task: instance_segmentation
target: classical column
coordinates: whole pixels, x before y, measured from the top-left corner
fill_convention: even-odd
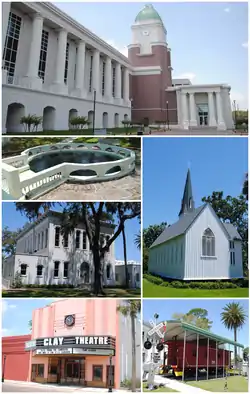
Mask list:
[[[214,99],[213,92],[208,92],[208,106],[209,122],[209,126],[213,127],[217,125],[215,117],[214,106]]]
[[[187,102],[187,94],[185,93],[181,93],[181,98],[182,98],[181,102],[182,120],[182,125],[184,129],[189,129],[188,111]]]
[[[118,63],[116,63],[115,72],[115,98],[117,99],[121,99],[121,65]]]
[[[39,14],[35,14],[33,18],[32,24],[32,28],[30,40],[30,48],[28,62],[28,68],[27,73],[23,79],[22,84],[27,87],[35,89],[42,89],[42,79],[38,78],[38,74],[40,55],[41,45],[43,25],[43,17]]]
[[[100,92],[100,53],[98,50],[94,50],[93,56],[92,75],[92,90],[95,90],[97,94],[97,98],[99,96]]]
[[[130,99],[129,94],[129,69],[127,68],[124,69],[124,73],[123,78],[124,78],[123,87],[123,98],[126,103],[129,103],[129,97]]]
[[[105,65],[104,86],[104,94],[106,99],[111,100],[112,98],[112,64],[111,59],[110,57],[106,57],[105,61]]]
[[[190,99],[190,126],[197,126],[196,108],[195,102],[194,93],[190,93],[189,95]]]
[[[220,92],[216,92],[216,98],[217,116],[217,126],[218,130],[226,130],[226,126],[224,120],[222,110],[221,96]]]
[[[85,42],[81,40],[80,40],[78,44],[77,50],[76,63],[76,72],[75,87],[77,95],[82,96],[84,91],[84,80],[85,60]]]
[[[68,92],[68,88],[65,84],[64,82],[65,62],[66,57],[67,35],[67,31],[63,29],[60,29],[58,33],[58,41],[56,57],[55,72],[55,76],[54,81],[52,85],[52,90],[57,93],[61,93],[65,94]]]

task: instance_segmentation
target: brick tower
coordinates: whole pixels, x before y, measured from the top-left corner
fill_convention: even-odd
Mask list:
[[[168,115],[170,123],[177,121],[177,115],[176,92],[172,89],[172,79],[171,52],[166,40],[166,36],[167,32],[161,18],[152,5],[145,5],[143,9],[138,14],[132,27],[132,43],[128,48],[128,57],[130,62],[134,69],[130,81],[130,88],[132,103],[132,120],[140,122],[145,121],[151,123],[158,121],[165,121]],[[165,91],[170,87],[170,91]]]

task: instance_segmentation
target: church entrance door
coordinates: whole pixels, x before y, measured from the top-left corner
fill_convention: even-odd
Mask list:
[[[197,105],[199,121],[199,125],[202,126],[208,126],[208,105],[206,104],[201,104]]]

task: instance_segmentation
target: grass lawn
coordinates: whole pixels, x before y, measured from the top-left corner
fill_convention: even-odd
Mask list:
[[[2,290],[2,296],[10,298],[25,297],[29,298],[30,297],[79,297],[79,298],[84,297],[94,297],[96,296],[86,290],[72,289],[52,289],[40,288],[36,289],[32,288],[26,289]],[[105,296],[99,296],[101,297],[130,298],[140,297],[140,289],[130,289],[112,288],[104,289]]]
[[[218,379],[206,381],[200,381],[196,382],[196,381],[186,383],[189,385],[203,389],[212,392],[224,392],[224,388],[225,380],[223,377],[222,379]],[[241,376],[232,376],[227,379],[228,383],[228,392],[248,392],[248,380],[245,378]]]
[[[182,298],[186,297],[191,298],[205,297],[212,298],[210,297],[218,298],[222,297],[229,298],[248,298],[249,294],[249,288],[221,289],[214,289],[210,290],[196,289],[183,289],[167,287],[162,286],[154,284],[150,282],[143,278],[143,297],[147,297],[152,298],[157,297]]]
[[[175,390],[170,388],[164,387],[160,387],[162,388],[159,388],[155,390],[152,391],[154,392],[178,392]],[[143,390],[144,392],[148,392],[150,391],[146,389],[146,384],[143,384]]]
[[[94,134],[92,129],[76,129],[74,130],[62,130],[42,131],[32,132],[12,133],[8,133],[4,134],[4,136],[9,135],[15,136],[17,135],[30,136],[37,135],[35,136],[44,135],[85,135],[89,136]],[[107,129],[107,135],[137,135],[138,128],[126,128],[120,127],[122,128],[115,128]],[[96,130],[100,130],[102,128],[100,128]]]

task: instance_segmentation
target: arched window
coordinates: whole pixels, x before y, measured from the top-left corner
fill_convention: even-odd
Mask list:
[[[111,266],[112,265],[108,264],[106,269],[106,273],[107,279],[111,279]]]
[[[213,233],[210,228],[207,228],[204,232],[202,238],[202,255],[211,257],[215,256],[215,237]]]

